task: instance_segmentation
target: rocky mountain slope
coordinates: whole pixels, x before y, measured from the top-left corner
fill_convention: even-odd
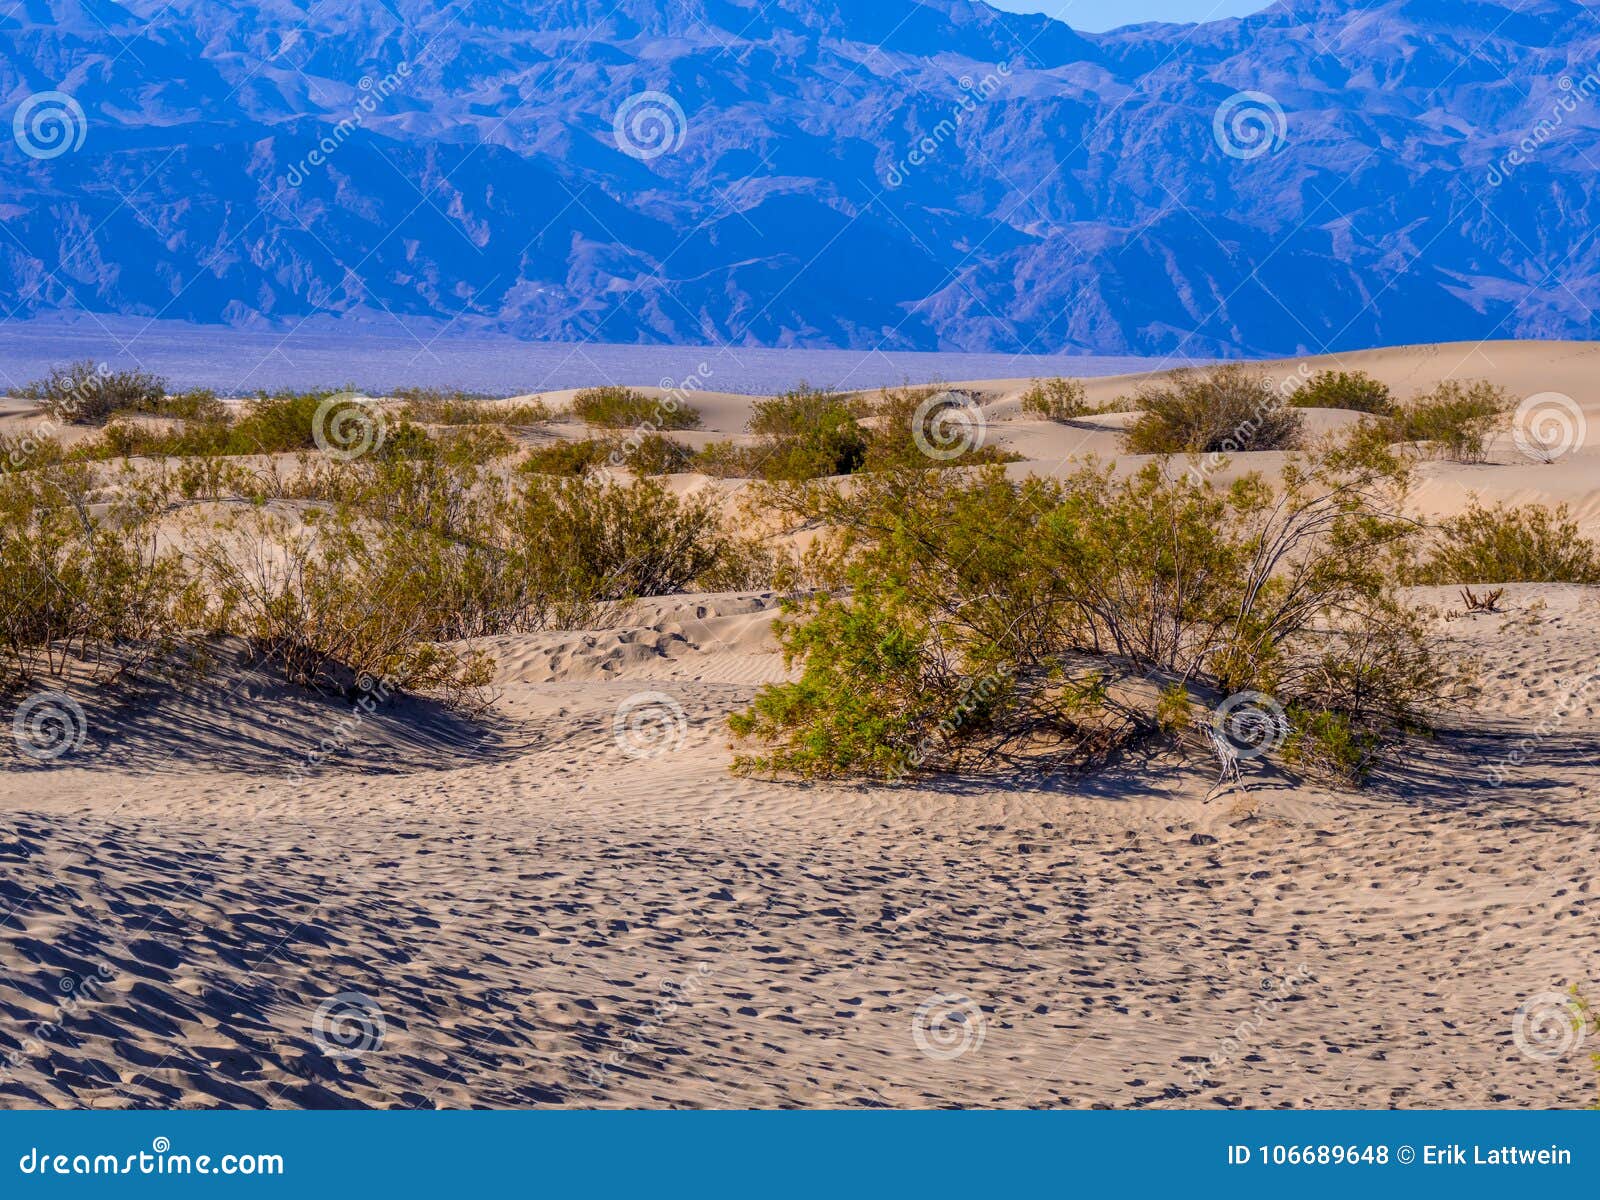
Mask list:
[[[1149,25],[1084,36],[1049,18],[1003,14],[972,0],[455,0],[258,0],[241,9],[194,0],[25,0],[0,18],[0,109],[16,135],[0,146],[0,312],[15,318],[71,308],[212,322],[296,321],[312,314],[415,318],[552,339],[1099,353],[1281,353],[1460,338],[1596,337],[1600,12],[1576,1],[1290,0],[1254,17],[1195,26]]]

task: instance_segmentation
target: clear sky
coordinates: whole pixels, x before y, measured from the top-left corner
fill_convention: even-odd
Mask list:
[[[1271,0],[985,0],[994,7],[1015,12],[1040,12],[1062,19],[1074,28],[1087,31],[1101,31],[1119,26],[1150,21],[1192,22],[1246,15],[1267,8]]]

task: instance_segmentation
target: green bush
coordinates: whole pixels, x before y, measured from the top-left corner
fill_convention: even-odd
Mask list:
[[[1327,370],[1312,375],[1290,398],[1290,403],[1297,407],[1339,409],[1379,416],[1389,415],[1394,409],[1393,398],[1387,386],[1361,371],[1350,372]]]
[[[794,390],[755,402],[747,429],[762,440],[750,455],[753,472],[770,481],[796,481],[850,474],[865,464],[869,440],[858,422],[858,414],[841,394],[816,390],[802,383]]]
[[[644,426],[654,430],[677,430],[698,428],[701,422],[699,412],[671,394],[660,399],[653,399],[632,389],[618,385],[580,390],[573,399],[574,414],[589,424],[616,429]]]
[[[1144,739],[1169,736],[1180,722],[1174,700],[1145,681],[1157,677],[1220,696],[1260,690],[1307,714],[1311,731],[1330,732],[1339,718],[1357,743],[1388,747],[1464,683],[1463,673],[1444,658],[1424,621],[1395,598],[1395,563],[1414,527],[1382,501],[1381,480],[1321,467],[1290,467],[1279,490],[1249,476],[1222,492],[1151,463],[1132,477],[1117,478],[1109,468],[1086,468],[1068,479],[1009,481],[1001,469],[860,475],[848,495],[817,488],[795,500],[829,530],[810,563],[824,590],[791,604],[779,638],[799,678],[765,688],[731,728],[752,747],[736,757],[736,770],[813,775],[860,774],[892,779],[911,772],[1047,758],[1057,765],[1089,767]]]
[[[1519,582],[1600,583],[1600,545],[1582,536],[1566,504],[1553,510],[1536,504],[1513,508],[1501,503],[1490,508],[1474,503],[1466,512],[1443,522],[1427,545],[1420,563],[1412,573],[1412,581],[1423,584],[1467,584]]]
[[[734,549],[724,526],[716,497],[706,495],[676,496],[654,480],[643,479],[627,484],[530,479],[519,495],[509,518],[513,544],[527,560],[526,569],[536,576],[560,577],[564,585],[598,601],[667,594],[686,589]]]
[[[568,440],[560,439],[542,444],[529,451],[519,465],[519,470],[528,474],[564,476],[579,476],[610,466],[614,448],[613,442],[597,439]]]
[[[165,397],[159,401],[155,410],[156,415],[187,421],[216,422],[224,420],[227,415],[227,408],[212,391],[205,389],[193,389]]]
[[[755,447],[739,445],[730,440],[723,440],[708,444],[694,454],[689,469],[717,478],[753,478],[758,474],[761,458],[759,450]]]
[[[882,389],[869,411],[872,421],[867,433],[867,447],[859,468],[863,470],[928,469],[960,465],[1013,461],[1021,457],[985,444],[987,428],[975,397],[930,386]]]
[[[83,360],[64,367],[52,368],[45,379],[33,382],[22,389],[21,397],[39,404],[51,418],[67,423],[99,425],[116,412],[157,414],[165,395],[166,381],[142,371],[114,371],[91,360]]]
[[[1094,411],[1087,403],[1084,385],[1080,381],[1060,378],[1034,380],[1021,399],[1022,411],[1041,418],[1058,422],[1066,422]]]
[[[395,390],[394,397],[402,402],[401,413],[404,418],[419,424],[455,426],[492,425],[524,427],[551,421],[553,414],[541,400],[527,401],[507,407],[492,403],[492,397],[455,390],[419,387],[407,387]]]
[[[619,450],[623,465],[636,475],[666,475],[686,472],[694,469],[695,453],[685,446],[660,434],[647,434],[642,437],[625,440]]]
[[[98,504],[90,489],[90,477],[81,466],[46,466],[0,476],[0,691],[9,690],[41,674],[61,676],[72,662],[86,664],[92,673],[115,675],[172,649],[199,618],[200,599],[177,552],[158,543],[151,521],[157,509],[140,498]]]
[[[1131,454],[1222,454],[1246,451],[1295,449],[1303,443],[1303,416],[1284,404],[1265,374],[1238,363],[1204,370],[1180,369],[1165,380],[1146,383],[1128,407],[1140,409],[1140,416],[1122,433],[1123,448]]]
[[[1398,410],[1394,432],[1395,440],[1418,443],[1429,453],[1461,463],[1481,463],[1487,460],[1488,444],[1495,430],[1503,424],[1514,402],[1505,390],[1484,380],[1445,381],[1429,392],[1416,396]]]
[[[1379,739],[1374,733],[1357,729],[1348,716],[1342,713],[1292,706],[1287,715],[1289,731],[1282,747],[1282,757],[1285,763],[1302,774],[1349,785],[1358,785],[1364,782],[1378,761],[1382,747]]]

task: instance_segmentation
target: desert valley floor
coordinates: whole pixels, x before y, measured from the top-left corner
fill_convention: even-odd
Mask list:
[[[0,777],[0,1105],[14,1106],[661,1106],[1574,1107],[1593,1101],[1587,1053],[1531,1057],[1513,1040],[1513,1018],[1528,998],[1600,977],[1595,867],[1600,858],[1600,588],[1513,584],[1500,613],[1462,615],[1453,588],[1425,592],[1454,643],[1488,661],[1483,700],[1398,768],[1354,794],[1307,786],[1264,764],[1209,801],[1216,767],[1202,759],[1126,761],[1091,777],[952,779],[910,787],[789,784],[732,777],[725,717],[785,671],[770,631],[778,599],[769,593],[675,596],[642,602],[612,629],[493,638],[499,700],[481,723],[406,698],[377,708],[303,779],[296,769],[350,708],[291,690],[250,665],[223,666],[204,688],[128,708],[93,709],[84,752],[48,765],[9,760]],[[1487,343],[1342,356],[1402,391],[1454,373],[1577,398],[1600,430],[1600,345]],[[1531,463],[1506,442],[1483,467],[1426,463],[1417,503],[1445,514],[1469,496],[1569,503],[1588,534],[1600,532],[1600,443],[1555,464]],[[1068,428],[1022,418],[1014,399],[1026,380],[984,383],[991,435],[1026,458],[1011,470],[1053,471],[1072,453],[1114,454],[1115,416]],[[686,735],[654,758],[627,754],[613,723],[628,702],[681,706]],[[738,431],[748,399],[706,396],[708,431]],[[1239,469],[1274,466],[1265,454],[1240,456]],[[1090,395],[1128,386],[1097,379]]]

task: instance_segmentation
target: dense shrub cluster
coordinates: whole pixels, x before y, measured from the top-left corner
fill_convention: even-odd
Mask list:
[[[1084,385],[1079,381],[1061,378],[1053,378],[1046,380],[1034,380],[1022,396],[1021,407],[1024,412],[1048,420],[1063,422],[1089,414],[1094,411],[1087,402]]]
[[[158,471],[122,472],[97,486],[88,466],[59,463],[6,474],[0,484],[0,688],[103,663],[119,671],[221,633],[242,637],[298,684],[343,693],[374,677],[471,707],[481,701],[491,665],[459,640],[530,629],[589,627],[607,603],[689,587],[747,587],[771,580],[772,558],[757,544],[726,529],[714,499],[675,496],[651,480],[626,485],[513,474],[498,466],[500,430],[471,428],[438,440],[402,423],[382,449],[349,463],[326,455],[304,455],[288,473],[219,457],[170,460]],[[214,499],[251,502],[193,509]]]
[[[655,400],[630,388],[614,386],[580,390],[573,399],[573,413],[588,424],[620,430],[643,425],[656,430],[674,430],[698,428],[701,422],[700,413],[674,394]]]
[[[1293,724],[1300,761],[1349,776],[1366,769],[1369,748],[1387,744],[1459,684],[1416,617],[1394,594],[1395,565],[1413,526],[1397,518],[1381,479],[1324,467],[1291,469],[1279,491],[1253,476],[1220,491],[1152,464],[1129,479],[1090,467],[1065,480],[1008,481],[1002,471],[893,473],[864,477],[848,494],[810,493],[808,517],[833,529],[812,564],[829,588],[795,605],[780,637],[799,679],[766,688],[731,727],[753,747],[738,759],[739,769],[816,776],[858,774],[894,778],[912,771],[1039,755],[1083,765],[1186,724],[1186,708],[1250,690],[1274,696]]]

